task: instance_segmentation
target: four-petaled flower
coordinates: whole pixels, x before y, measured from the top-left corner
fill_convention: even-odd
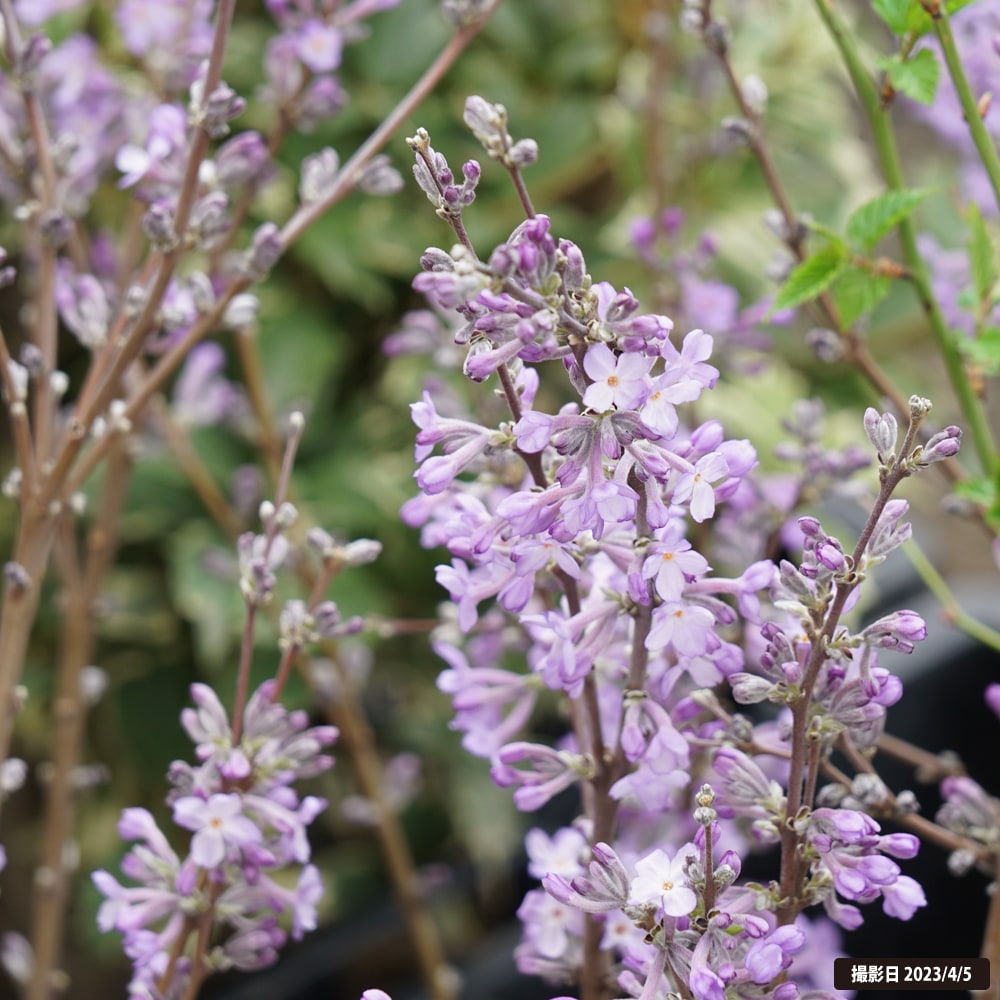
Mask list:
[[[697,905],[697,897],[689,885],[684,870],[686,859],[681,849],[672,859],[663,849],[657,849],[635,863],[636,874],[630,885],[629,902],[635,905],[652,904],[662,909],[667,916],[679,917],[689,914]]]
[[[628,353],[617,357],[604,343],[591,345],[584,360],[584,370],[593,381],[584,394],[583,402],[586,407],[598,412],[605,412],[615,408],[620,410],[636,408],[648,392],[647,377],[652,361],[640,354]]]
[[[195,831],[191,844],[191,858],[202,868],[215,868],[225,860],[231,849],[242,850],[261,843],[263,837],[261,831],[252,820],[243,814],[243,802],[238,794],[217,793],[210,796],[207,801],[195,796],[184,796],[174,803],[174,819],[177,824],[187,829]]]

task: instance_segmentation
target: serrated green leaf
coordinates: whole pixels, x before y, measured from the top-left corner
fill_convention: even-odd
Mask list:
[[[994,528],[1000,528],[1000,472],[992,479],[985,477],[974,477],[956,484],[954,492],[959,496],[982,508],[987,522]]]
[[[905,59],[897,55],[884,62],[883,67],[887,70],[890,83],[895,90],[927,106],[933,103],[940,74],[940,65],[934,53],[928,49],[921,49]]]
[[[873,0],[872,5],[873,10],[896,35],[904,35],[908,29],[908,18],[911,0]]]
[[[974,340],[960,339],[959,344],[963,354],[980,368],[985,375],[995,375],[1000,373],[1000,328],[994,327],[988,327]]]
[[[847,260],[842,247],[832,243],[802,262],[787,278],[775,297],[773,310],[791,309],[814,298],[829,287],[847,265]]]
[[[992,481],[987,477],[973,477],[956,484],[954,490],[955,494],[971,502],[984,507],[988,507],[996,501],[996,490]]]
[[[849,267],[837,279],[832,287],[832,292],[841,320],[845,327],[853,325],[859,317],[872,310],[888,293],[891,287],[891,278],[880,275],[874,275],[857,267]]]
[[[998,272],[996,252],[988,233],[980,211],[975,204],[970,204],[967,214],[969,230],[969,249],[970,267],[976,299],[976,307],[980,306],[990,298],[998,277]]]
[[[913,211],[931,193],[931,189],[904,189],[886,192],[863,204],[851,214],[847,224],[847,236],[850,241],[869,250],[884,236]]]
[[[803,223],[810,232],[823,236],[831,245],[838,247],[841,253],[846,256],[848,252],[848,247],[841,235],[829,227],[821,223],[814,219],[808,218],[803,220]]]

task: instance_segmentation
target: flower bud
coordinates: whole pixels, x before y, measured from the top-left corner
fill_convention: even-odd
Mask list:
[[[898,436],[898,427],[894,416],[889,413],[880,414],[874,408],[870,407],[866,411],[864,417],[864,426],[869,439],[875,449],[879,459],[883,464],[888,464],[893,460]]]

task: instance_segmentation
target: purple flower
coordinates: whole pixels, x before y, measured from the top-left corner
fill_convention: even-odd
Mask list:
[[[646,648],[654,652],[661,650],[670,645],[677,652],[686,656],[699,656],[710,650],[718,641],[713,632],[715,621],[713,614],[704,607],[679,601],[672,601],[654,609],[652,626],[646,639]]]
[[[583,931],[583,916],[582,912],[563,903],[547,893],[539,890],[530,890],[516,913],[524,926],[524,936],[534,953],[546,959],[561,959],[573,946],[573,942]]]
[[[505,746],[497,753],[497,763],[490,769],[493,780],[501,787],[519,786],[513,795],[515,804],[520,810],[533,811],[539,808],[557,794],[579,781],[585,770],[582,758],[538,744],[515,742]],[[516,763],[523,763],[528,766],[522,769],[511,766]]]
[[[681,306],[685,319],[689,324],[705,329],[712,333],[723,333],[730,330],[736,325],[739,312],[740,298],[738,291],[731,286],[716,280],[703,280],[689,272],[681,276]]]
[[[910,920],[918,909],[927,905],[927,900],[921,886],[911,877],[901,875],[893,883],[882,888],[883,909],[886,914],[901,920]]]
[[[190,351],[174,386],[172,401],[175,418],[182,424],[188,426],[212,426],[237,415],[244,399],[239,388],[221,375],[226,363],[225,355],[221,347],[213,342],[202,342]]]
[[[218,793],[213,795],[206,801],[193,796],[182,797],[174,803],[174,819],[177,824],[195,832],[191,844],[191,857],[200,867],[213,868],[221,864],[233,849],[241,851],[261,843],[263,836],[260,830],[243,812],[243,801],[239,795]]]
[[[701,329],[693,329],[685,336],[680,352],[670,341],[665,340],[661,346],[660,351],[665,363],[665,369],[674,383],[692,383],[703,388],[713,388],[719,376],[719,371],[714,367],[705,363],[711,355],[713,347],[713,338]]]
[[[584,370],[593,381],[584,394],[583,401],[585,406],[597,412],[605,412],[613,409],[632,409],[640,405],[648,390],[647,377],[652,361],[638,354],[623,354],[617,357],[606,344],[598,343],[589,348],[584,360]]]
[[[768,983],[791,965],[793,955],[802,950],[806,943],[806,936],[802,929],[794,924],[777,928],[765,937],[752,941],[744,957],[744,965],[752,981],[761,985]]]
[[[119,187],[126,188],[137,184],[148,177],[155,182],[171,184],[179,182],[182,170],[180,159],[186,147],[187,119],[184,110],[177,104],[162,104],[154,109],[149,119],[149,127],[144,147],[127,144],[120,149],[115,161],[117,167],[124,175],[119,182]]]
[[[537,696],[538,679],[531,675],[522,675],[490,666],[471,667],[463,653],[455,647],[439,641],[433,648],[451,667],[439,675],[437,685],[442,692],[451,695],[456,715],[450,726],[463,733],[463,746],[473,755],[491,758],[501,746],[517,737],[529,719]]]
[[[586,839],[580,831],[573,827],[565,827],[557,830],[551,838],[540,827],[529,830],[525,837],[525,847],[529,856],[528,873],[541,880],[547,873],[553,873],[561,876],[572,877],[582,872],[580,859],[587,849]]]
[[[111,317],[111,303],[100,281],[91,274],[76,275],[68,262],[61,261],[57,273],[55,289],[55,301],[64,322],[85,347],[95,351],[105,343]]]
[[[165,74],[172,89],[179,90],[190,84],[194,78],[199,65],[209,54],[212,34],[211,21],[213,5],[210,0],[124,0],[117,8],[115,16],[126,47],[131,54],[154,63],[159,71]]]
[[[712,452],[698,459],[691,470],[682,474],[674,486],[673,497],[675,502],[688,504],[692,518],[699,523],[711,518],[715,511],[716,499],[713,484],[728,475],[729,468],[725,458],[717,452]]]
[[[910,653],[915,649],[915,644],[927,638],[926,624],[920,615],[910,610],[900,610],[878,620],[865,628],[859,635],[862,640],[876,647],[895,649],[903,653]]]
[[[334,70],[340,65],[343,45],[341,30],[333,26],[325,24],[315,19],[309,19],[300,26],[296,35],[296,53],[304,64],[314,73],[324,73]]]
[[[666,601],[676,600],[680,598],[686,584],[708,572],[709,566],[705,557],[692,549],[691,543],[682,537],[684,526],[679,519],[669,524],[660,537],[650,545],[641,575],[646,579],[653,579],[658,594]]]
[[[600,842],[592,848],[593,858],[589,865],[590,877],[576,876],[570,880],[557,873],[546,874],[542,880],[544,889],[559,901],[591,913],[615,911],[627,904],[629,896],[629,877],[624,865],[610,846]]]
[[[14,7],[16,13],[20,21],[29,26],[37,26],[59,13],[79,7],[83,0],[16,0]]]
[[[634,905],[652,904],[669,916],[686,916],[697,906],[697,897],[687,883],[685,871],[685,858],[680,850],[673,858],[661,849],[657,849],[636,862],[635,867],[636,874],[630,885],[629,902]]]
[[[988,707],[1000,718],[1000,683],[993,683],[986,686],[984,694],[984,699]]]

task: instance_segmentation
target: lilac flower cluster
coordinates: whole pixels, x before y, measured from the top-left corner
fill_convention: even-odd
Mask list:
[[[147,809],[126,808],[117,829],[124,840],[139,842],[125,856],[121,869],[137,886],[123,886],[108,871],[95,871],[93,880],[106,899],[97,916],[100,929],[120,931],[133,966],[131,997],[184,997],[209,973],[234,968],[253,970],[272,964],[289,934],[295,940],[316,926],[316,906],[324,893],[319,873],[311,863],[307,828],[326,806],[325,799],[297,793],[294,783],[320,775],[334,763],[325,751],[339,735],[333,726],[311,726],[305,711],[288,711],[279,698],[298,654],[316,642],[357,632],[364,624],[360,618],[342,619],[335,602],[321,599],[323,586],[315,587],[311,601],[286,600],[278,616],[278,646],[283,656],[274,676],[246,698],[256,613],[273,601],[278,572],[292,550],[286,534],[298,518],[295,507],[282,499],[304,420],[294,413],[276,502],[260,505],[265,531],[243,533],[238,542],[239,585],[247,610],[235,705],[230,716],[211,687],[196,683],[191,690],[194,707],[183,710],[180,721],[195,745],[196,766],[176,760],[170,768],[168,801],[175,825],[192,832],[186,854],[177,854]],[[370,562],[380,552],[379,544],[366,539],[339,546],[323,529],[310,529],[307,544],[319,555],[323,569],[321,585],[342,569]],[[294,889],[273,876],[295,865],[301,866]]]
[[[187,851],[178,855],[147,809],[127,808],[117,827],[123,840],[136,842],[122,860],[122,871],[136,885],[124,886],[107,871],[95,871],[93,880],[106,899],[97,915],[101,931],[119,931],[134,969],[128,995],[135,997],[181,997],[193,972],[189,940],[213,927],[213,945],[201,958],[208,970],[257,969],[272,964],[289,933],[296,940],[316,926],[316,907],[324,891],[318,871],[311,863],[306,828],[327,805],[322,798],[298,795],[292,785],[298,780],[316,775],[332,765],[332,758],[322,751],[336,740],[336,730],[328,726],[310,726],[304,712],[291,712],[274,699],[274,680],[259,687],[246,706],[242,735],[235,743],[229,717],[211,687],[193,684],[191,692],[195,707],[184,710],[181,723],[195,744],[197,767],[176,760],[170,771],[172,790],[168,798],[174,824],[193,833]],[[302,866],[293,887],[272,877],[292,864]],[[290,932],[281,926],[281,917],[290,918]]]
[[[858,926],[861,905],[880,898],[887,913],[906,920],[925,902],[920,887],[886,856],[912,858],[919,843],[911,834],[881,834],[874,820],[853,808],[812,808],[817,768],[836,743],[872,747],[902,686],[876,659],[880,647],[909,652],[927,633],[919,615],[901,610],[854,632],[841,623],[869,572],[910,535],[905,502],[890,497],[901,479],[958,451],[959,429],[951,427],[917,446],[915,434],[930,405],[914,396],[909,430],[900,445],[894,418],[870,409],[864,426],[878,458],[881,487],[864,535],[852,554],[813,517],[801,517],[780,531],[801,559],[771,562],[758,531],[744,542],[736,572],[716,576],[700,529],[710,522],[723,539],[760,515],[764,492],[754,482],[755,452],[749,441],[730,439],[717,421],[689,423],[682,409],[715,385],[711,336],[696,328],[674,344],[670,318],[642,313],[633,293],[590,279],[580,247],[553,236],[549,218],[531,213],[485,261],[476,254],[461,222],[480,173],[478,163],[464,166],[465,187],[456,187],[446,160],[423,131],[413,141],[418,182],[460,239],[452,250],[429,248],[414,283],[441,315],[456,315],[454,341],[465,351],[464,374],[476,383],[495,377],[511,418],[491,423],[461,411],[454,397],[428,391],[413,407],[420,495],[404,505],[403,518],[452,557],[436,574],[455,606],[454,625],[441,627],[434,646],[448,664],[438,684],[451,697],[466,749],[490,759],[492,776],[522,810],[535,810],[570,789],[578,791],[584,815],[554,835],[528,833],[530,869],[544,887],[528,893],[519,912],[525,934],[516,954],[520,969],[557,981],[579,981],[585,997],[607,996],[608,984],[644,1000],[682,986],[698,999],[800,995],[787,972],[805,946],[802,909],[821,903],[842,927]],[[780,507],[786,517],[808,492],[809,474],[834,482],[869,463],[858,451],[829,455],[816,445],[821,413],[803,410],[795,455],[807,469]],[[781,886],[740,885],[741,853],[760,841],[781,843],[786,857]],[[546,689],[567,699],[571,731],[553,745],[530,739],[531,718]],[[511,147],[504,114],[487,115],[481,98],[471,98],[465,117],[486,147]],[[578,398],[550,412],[538,365],[557,361]],[[728,689],[737,705],[770,701],[782,707],[778,721],[754,723],[728,712],[719,699]],[[523,657],[528,673],[510,670],[510,653]],[[691,784],[709,766],[714,785]],[[818,753],[805,760],[806,730]],[[484,120],[499,134],[483,138]],[[508,165],[521,192],[519,167]],[[804,967],[798,982],[814,985]]]

